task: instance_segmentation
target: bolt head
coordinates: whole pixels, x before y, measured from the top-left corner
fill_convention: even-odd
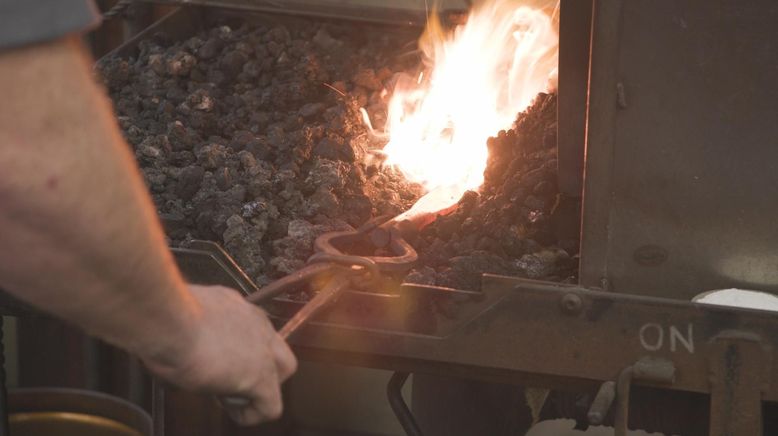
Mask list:
[[[581,311],[583,307],[583,302],[580,296],[573,293],[568,293],[563,296],[560,302],[560,307],[563,313],[570,315],[578,315]]]

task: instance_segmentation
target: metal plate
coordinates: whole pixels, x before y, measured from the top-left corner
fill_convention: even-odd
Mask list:
[[[778,183],[778,82],[775,78],[778,71],[778,3],[768,0],[744,2],[735,0],[623,0],[596,2],[594,22],[585,181],[581,281],[586,286],[604,286],[616,292],[687,299],[702,291],[731,287],[778,291],[778,235],[774,219],[778,206],[773,192]]]

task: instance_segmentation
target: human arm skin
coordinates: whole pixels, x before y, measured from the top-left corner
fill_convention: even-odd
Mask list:
[[[238,421],[248,425],[281,415],[280,383],[295,371],[296,361],[283,340],[275,333],[265,315],[229,289],[187,286],[173,263],[152,205],[131,154],[116,125],[109,102],[92,78],[91,60],[76,37],[0,52],[0,286],[24,301],[78,325],[88,331],[139,356],[156,373],[182,387],[221,394],[240,394],[253,399],[252,406],[241,412]]]

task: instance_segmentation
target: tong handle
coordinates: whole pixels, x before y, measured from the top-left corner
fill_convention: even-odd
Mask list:
[[[304,325],[308,321],[337,298],[343,290],[347,288],[351,281],[351,277],[341,274],[335,276],[327,283],[323,289],[319,292],[287,321],[279,331],[279,335],[286,341]]]
[[[341,273],[333,276],[320,292],[319,292],[296,313],[293,317],[289,319],[279,331],[279,335],[286,341],[294,334],[314,316],[331,303],[335,301],[342,291],[346,289],[350,283],[351,277],[347,274]],[[231,395],[220,398],[220,403],[227,409],[240,409],[250,406],[251,400],[247,398],[240,396]]]
[[[308,265],[303,268],[269,284],[261,288],[257,291],[248,295],[245,299],[254,304],[260,305],[269,301],[287,291],[303,284],[309,282],[320,275],[332,271],[332,265],[321,263],[314,263]]]

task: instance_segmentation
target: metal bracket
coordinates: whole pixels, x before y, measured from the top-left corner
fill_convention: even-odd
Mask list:
[[[387,387],[387,395],[389,403],[396,417],[403,428],[407,436],[422,436],[423,434],[414,417],[411,411],[405,402],[402,395],[402,389],[410,374],[403,372],[395,372],[391,377]]]
[[[733,330],[725,330],[712,339],[712,345],[716,353],[710,363],[711,396],[710,411],[710,436],[762,436],[762,398],[770,384],[770,369],[772,362],[772,348],[763,342],[759,335],[749,332]]]

